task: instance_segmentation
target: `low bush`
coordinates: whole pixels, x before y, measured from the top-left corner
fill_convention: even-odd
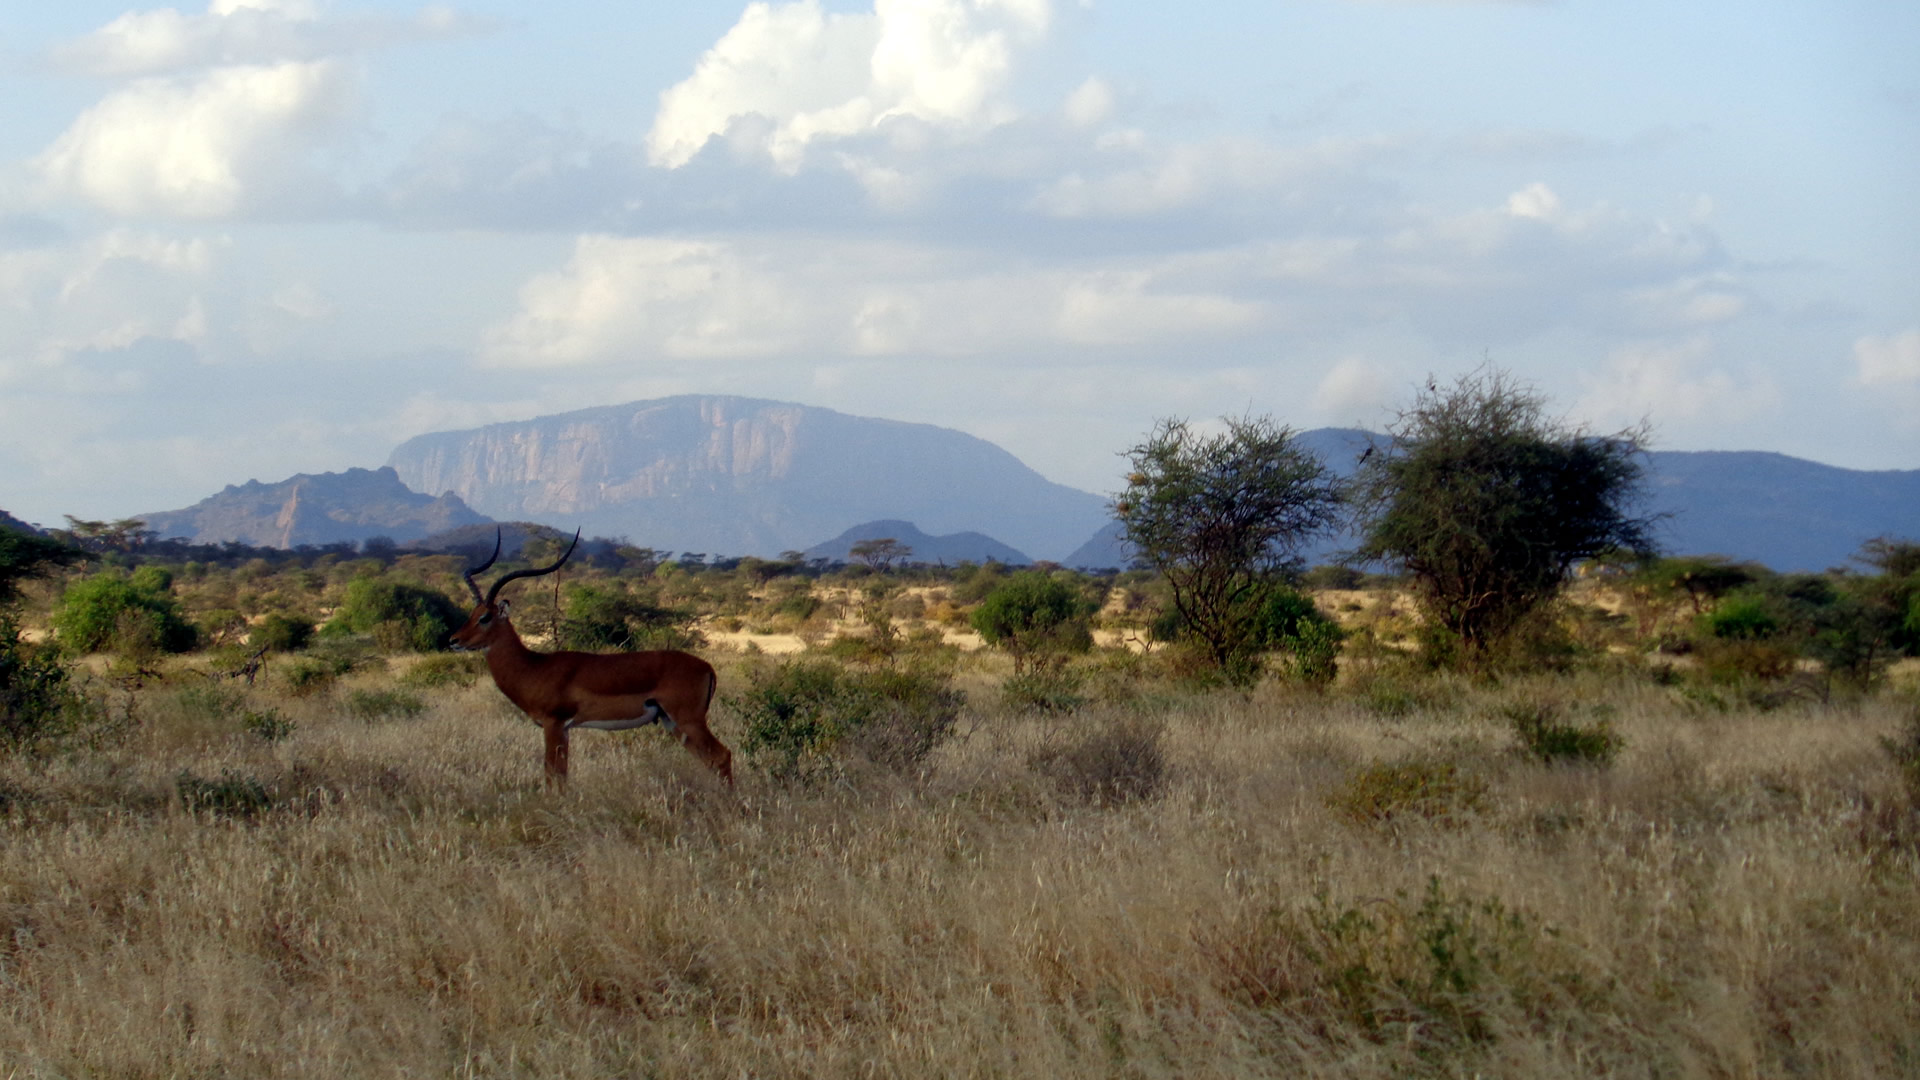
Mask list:
[[[1016,674],[1024,674],[1033,661],[1050,654],[1085,653],[1093,643],[1088,621],[1093,609],[1078,588],[1045,572],[1028,570],[1015,573],[993,587],[974,610],[969,621],[987,644],[1004,649],[1014,659]]]
[[[561,648],[591,651],[685,649],[699,648],[706,640],[693,626],[693,613],[660,606],[647,597],[630,593],[616,585],[575,584],[567,587],[562,617],[558,629],[558,641]]]
[[[342,604],[319,632],[323,636],[368,635],[381,649],[391,652],[411,651],[430,652],[443,648],[451,632],[465,622],[468,613],[442,593],[384,576],[364,575],[349,581]]]
[[[1048,780],[1059,794],[1073,801],[1105,807],[1150,800],[1163,793],[1170,772],[1164,748],[1164,723],[1137,719],[1098,725],[1086,730],[1062,744],[1043,747],[1028,757],[1029,767]]]
[[[1758,640],[1773,636],[1781,627],[1781,622],[1763,596],[1751,593],[1740,593],[1726,598],[1705,616],[1705,628],[1714,638],[1748,641]]]
[[[1286,655],[1284,673],[1289,680],[1309,686],[1324,687],[1334,682],[1338,674],[1338,659],[1345,634],[1337,624],[1328,619],[1302,620],[1293,632],[1279,641]]]
[[[1379,763],[1357,771],[1327,797],[1326,805],[1348,819],[1361,824],[1382,824],[1407,816],[1431,820],[1451,818],[1480,809],[1488,789],[1483,779],[1463,773],[1454,762],[1434,759],[1415,759],[1393,763]]]
[[[248,733],[268,742],[278,742],[291,735],[295,727],[294,722],[275,708],[268,707],[257,710],[244,710],[241,715],[242,728]]]
[[[194,627],[183,617],[171,592],[171,576],[148,566],[130,576],[113,569],[83,579],[68,587],[50,618],[61,647],[78,654],[111,650],[146,655],[183,652],[193,648],[197,637]]]
[[[323,692],[331,687],[338,677],[338,673],[333,666],[322,660],[314,659],[302,659],[282,668],[280,673],[289,694],[296,697],[306,697]]]
[[[1512,727],[1523,753],[1545,764],[1580,764],[1605,768],[1610,765],[1624,744],[1624,740],[1604,718],[1585,725],[1563,721],[1558,718],[1558,708],[1550,703],[1509,705],[1501,711]]]
[[[417,696],[396,689],[357,689],[348,693],[342,706],[348,716],[369,724],[386,719],[411,719],[426,710],[425,702]]]
[[[81,727],[91,714],[92,705],[74,685],[69,671],[54,648],[32,644],[21,639],[13,621],[0,614],[0,750],[18,750],[44,745]]]
[[[1064,665],[1043,665],[1011,676],[1004,681],[1001,688],[1003,706],[1010,710],[1058,714],[1071,713],[1087,703],[1088,698],[1084,692],[1086,681],[1085,673]]]
[[[1275,1010],[1322,1028],[1346,1029],[1373,1043],[1402,1047],[1431,1062],[1458,1060],[1438,1054],[1493,1042],[1499,1033],[1495,1015],[1514,1009],[1567,1008],[1582,1000],[1592,1002],[1603,984],[1582,974],[1576,954],[1559,945],[1553,930],[1491,898],[1475,900],[1450,894],[1434,876],[1421,898],[1397,891],[1393,897],[1337,906],[1322,895],[1309,907],[1272,910],[1249,925],[1224,927],[1207,936],[1227,994],[1254,1008]]]
[[[176,775],[175,788],[182,805],[188,813],[224,817],[249,818],[272,807],[274,799],[264,784],[252,776],[229,771],[214,779],[203,778],[187,771]]]
[[[256,648],[264,647],[280,652],[298,651],[307,647],[315,633],[312,621],[279,613],[268,614],[259,624],[252,628],[248,636],[248,643]]]
[[[805,780],[836,768],[835,755],[848,748],[898,772],[919,770],[934,750],[950,736],[965,696],[950,687],[945,677],[928,672],[881,670],[854,673],[830,662],[806,659],[788,661],[756,672],[734,704],[745,724],[741,751],[775,778]]]
[[[1772,682],[1786,677],[1794,671],[1796,658],[1791,650],[1772,642],[1739,638],[1712,641],[1698,650],[1699,670],[1702,676],[1712,683],[1726,685],[1753,682]]]
[[[484,657],[474,654],[439,653],[426,656],[406,671],[399,681],[406,686],[419,689],[436,689],[444,687],[467,687],[473,685],[485,670]]]

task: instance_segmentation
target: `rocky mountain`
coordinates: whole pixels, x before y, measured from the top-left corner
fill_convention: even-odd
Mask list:
[[[909,520],[933,536],[982,530],[1035,557],[1057,557],[1071,550],[1107,519],[1104,498],[1049,481],[997,446],[964,433],[929,425],[859,417],[797,404],[724,396],[680,396],[415,437],[394,450],[388,464],[414,490],[454,492],[475,509],[497,518],[530,519],[661,549],[723,555],[778,555],[876,519]]]
[[[1867,471],[1846,469],[1766,452],[1651,451],[1647,459],[1646,504],[1635,512],[1661,516],[1654,533],[1663,551],[1674,554],[1718,554],[1763,564],[1781,572],[1814,571],[1847,564],[1865,541],[1881,534],[1920,539],[1920,470]],[[1318,454],[1341,476],[1351,475],[1369,445],[1386,443],[1384,437],[1353,429],[1318,429],[1300,434],[1301,443]],[[1063,561],[1069,566],[1102,567],[1127,566],[1133,554],[1109,522]],[[1302,553],[1310,563],[1333,561],[1354,544],[1351,535],[1320,537]]]
[[[403,543],[465,525],[486,524],[492,520],[471,510],[457,495],[428,496],[408,489],[390,466],[372,470],[353,468],[341,473],[299,474],[272,485],[253,480],[241,485],[232,485],[186,509],[137,515],[162,539],[180,537],[196,543],[238,542],[261,546],[288,548],[306,544],[318,545],[344,541],[357,543],[381,535]]]
[[[964,532],[940,536],[928,535],[909,522],[897,520],[878,520],[853,527],[835,538],[804,550],[802,555],[809,560],[823,558],[838,561],[852,561],[851,548],[857,542],[890,538],[911,549],[907,562],[954,565],[964,561],[978,563],[994,561],[1010,565],[1028,565],[1033,561],[1023,553],[980,532]]]

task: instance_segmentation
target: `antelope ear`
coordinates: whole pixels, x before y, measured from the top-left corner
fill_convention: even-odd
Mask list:
[[[497,617],[507,617],[510,613],[510,606],[508,601],[504,600],[500,600],[495,604]]]

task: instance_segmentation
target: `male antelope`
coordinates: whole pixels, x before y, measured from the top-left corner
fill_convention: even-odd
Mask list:
[[[550,786],[564,788],[568,766],[569,734],[575,728],[620,730],[660,723],[731,785],[731,751],[708,730],[707,713],[718,682],[714,668],[704,660],[679,650],[600,654],[569,651],[542,653],[527,649],[510,622],[508,601],[496,600],[503,586],[514,580],[554,573],[565,563],[579,540],[579,533],[560,560],[545,568],[512,571],[500,577],[483,596],[473,576],[491,567],[501,553],[498,533],[495,551],[486,562],[463,573],[477,603],[468,621],[452,635],[452,649],[482,652],[496,685],[513,703],[542,725],[545,737],[545,771]]]

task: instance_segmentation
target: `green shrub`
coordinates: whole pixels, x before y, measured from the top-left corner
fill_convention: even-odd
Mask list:
[[[356,689],[348,694],[343,706],[349,716],[368,724],[385,719],[410,719],[422,713],[426,707],[425,702],[418,697],[400,690],[382,689]]]
[[[791,660],[753,674],[736,706],[745,724],[742,752],[779,779],[806,779],[835,768],[834,753],[847,747],[899,772],[921,768],[931,752],[949,737],[965,696],[951,688],[944,677],[922,672],[884,670],[853,672],[820,660]]]
[[[1734,638],[1725,640],[1716,640],[1698,650],[1701,674],[1711,682],[1724,685],[1757,682],[1770,682],[1784,678],[1794,671],[1796,656],[1785,646],[1768,641]]]
[[[232,644],[240,639],[247,631],[247,622],[245,616],[236,610],[228,608],[216,608],[200,612],[193,621],[199,641],[205,645],[216,647]]]
[[[1559,720],[1557,707],[1549,703],[1509,705],[1500,711],[1508,719],[1524,753],[1545,764],[1586,764],[1604,768],[1610,765],[1624,744],[1624,740],[1604,718],[1586,726]]]
[[[251,776],[229,771],[214,779],[203,778],[184,770],[176,777],[175,788],[186,812],[221,817],[249,818],[272,807],[273,799],[265,785]]]
[[[1436,705],[1436,696],[1426,685],[1406,683],[1397,679],[1370,679],[1361,690],[1363,702],[1369,710],[1377,715],[1391,719],[1404,718],[1421,709]]]
[[[1781,629],[1781,622],[1765,598],[1757,594],[1744,592],[1727,597],[1706,616],[1706,627],[1714,638],[1750,641],[1771,637]]]
[[[1446,819],[1481,808],[1486,792],[1486,781],[1463,773],[1454,762],[1432,759],[1416,759],[1395,763],[1379,763],[1357,771],[1327,797],[1328,806],[1358,824],[1383,824],[1405,815],[1428,819]]]
[[[693,613],[662,607],[615,585],[573,584],[567,587],[557,639],[562,648],[592,651],[627,650],[691,649],[700,647],[705,640],[693,626]]]
[[[268,615],[250,630],[248,642],[256,648],[264,647],[279,652],[290,652],[305,649],[313,637],[314,627],[312,621],[279,613]]]
[[[451,686],[464,688],[473,685],[485,668],[484,658],[474,654],[439,653],[426,656],[404,673],[400,680],[404,685],[419,689],[434,689]]]
[[[281,669],[289,693],[297,697],[307,697],[321,692],[331,687],[339,675],[332,665],[322,660],[303,658]]]
[[[1321,564],[1313,567],[1302,576],[1302,583],[1310,588],[1334,590],[1354,590],[1362,587],[1364,576],[1361,571],[1350,567],[1331,564]]]
[[[1029,767],[1052,783],[1055,789],[1070,800],[1107,808],[1156,798],[1164,789],[1169,773],[1164,747],[1164,724],[1143,720],[1132,720],[1099,726],[1062,745],[1045,746],[1028,757]]]
[[[770,615],[778,616],[782,615],[789,616],[798,621],[803,621],[811,617],[822,608],[822,602],[809,591],[795,591],[771,603],[767,610]]]
[[[52,615],[52,623],[62,647],[77,654],[111,650],[141,652],[185,652],[195,644],[195,629],[184,619],[173,596],[167,590],[171,584],[170,576],[145,566],[131,578],[113,569],[83,579],[68,588]]]
[[[277,742],[291,735],[295,727],[294,722],[282,714],[276,709],[270,707],[258,710],[246,710],[241,714],[242,726],[247,732],[268,742]]]
[[[1041,571],[1020,571],[1000,582],[985,596],[969,617],[972,626],[987,644],[1005,649],[1014,658],[1016,673],[1023,672],[1036,656],[1052,653],[1087,652],[1092,644],[1088,620],[1091,610],[1078,588]]]
[[[1464,1048],[1493,1042],[1498,1034],[1492,1013],[1503,1006],[1532,1014],[1552,1003],[1593,999],[1605,984],[1583,977],[1576,955],[1558,944],[1556,933],[1491,898],[1477,901],[1449,895],[1435,876],[1419,900],[1404,893],[1337,906],[1321,895],[1310,907],[1273,910],[1250,926],[1209,931],[1205,939],[1219,963],[1225,991],[1254,1008],[1271,1010],[1319,1030],[1345,1026],[1378,1045],[1406,1048],[1435,1063],[1459,1060]]]
[[[86,719],[91,704],[72,684],[69,670],[61,663],[57,649],[35,645],[22,640],[11,618],[0,612],[0,751],[31,748],[72,732]]]
[[[226,683],[210,683],[184,687],[173,695],[174,702],[181,712],[194,720],[222,722],[239,716],[245,704],[245,692]]]
[[[443,648],[451,632],[465,622],[468,614],[442,593],[382,576],[359,576],[348,583],[344,599],[332,617],[319,631],[322,636],[369,635],[382,650],[429,652]]]
[[[1011,710],[1058,714],[1071,713],[1089,701],[1083,692],[1086,681],[1084,673],[1062,665],[1037,666],[1007,678],[1002,685],[1002,702]]]
[[[1323,618],[1304,620],[1281,643],[1286,652],[1285,674],[1292,681],[1318,687],[1330,685],[1338,676],[1338,660],[1345,633],[1333,620]]]

